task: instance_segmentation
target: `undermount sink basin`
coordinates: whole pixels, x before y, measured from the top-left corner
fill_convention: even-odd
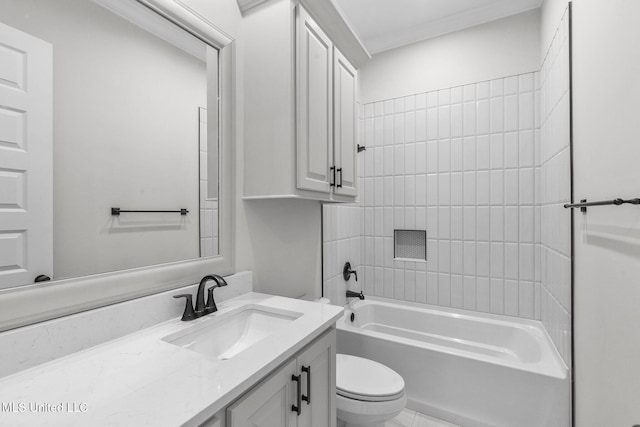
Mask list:
[[[249,304],[229,312],[216,315],[206,321],[187,329],[167,336],[161,340],[201,354],[212,359],[225,360],[229,359],[273,334],[302,315],[302,313],[251,304]]]

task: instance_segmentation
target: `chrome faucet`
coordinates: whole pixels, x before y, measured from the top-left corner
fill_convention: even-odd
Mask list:
[[[197,289],[195,309],[193,307],[191,294],[184,294],[174,295],[174,298],[180,298],[184,297],[186,301],[185,309],[181,320],[186,321],[193,320],[206,315],[217,311],[217,307],[213,296],[213,292],[216,287],[222,287],[228,285],[224,278],[216,274],[203,276]],[[210,280],[214,280],[217,284],[208,289],[208,297],[206,303],[205,302],[204,292],[206,284]]]

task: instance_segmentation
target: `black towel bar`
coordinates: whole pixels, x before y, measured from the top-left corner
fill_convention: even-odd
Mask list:
[[[627,204],[640,205],[640,198],[637,198],[625,200],[620,198],[615,198],[617,199],[610,200],[593,202],[589,202],[585,199],[581,199],[580,203],[569,204],[565,204],[563,208],[580,208],[582,213],[586,213],[588,207],[595,206],[614,205],[618,206],[623,204]]]
[[[111,207],[111,215],[118,216],[122,213],[179,213],[182,215],[186,215],[190,212],[188,210],[183,208],[179,210],[124,210],[118,207]]]

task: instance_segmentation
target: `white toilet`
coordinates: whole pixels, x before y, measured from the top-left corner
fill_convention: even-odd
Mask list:
[[[357,426],[380,427],[400,413],[407,403],[404,379],[396,372],[384,365],[371,360],[344,354],[336,354],[336,369],[337,409],[338,426]]]

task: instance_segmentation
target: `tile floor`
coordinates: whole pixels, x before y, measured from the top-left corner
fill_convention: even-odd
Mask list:
[[[404,409],[399,415],[392,420],[385,423],[385,427],[461,427],[450,423],[434,418],[418,412],[407,409]]]

